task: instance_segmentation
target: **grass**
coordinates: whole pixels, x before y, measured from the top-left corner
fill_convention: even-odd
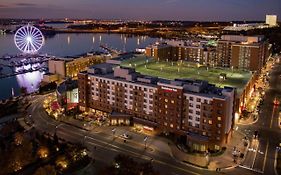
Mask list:
[[[157,61],[157,60],[143,56],[139,56],[122,62],[122,66],[135,68],[137,72],[147,75],[155,76],[167,79],[184,78],[204,80],[207,80],[209,83],[214,84],[218,87],[228,86],[237,88],[238,93],[240,94],[252,76],[251,72],[239,70],[234,70],[223,68],[208,68],[205,66],[200,66],[195,63],[185,62],[186,61],[180,62],[181,61],[175,62]],[[219,78],[220,74],[226,74],[226,80],[220,80]]]

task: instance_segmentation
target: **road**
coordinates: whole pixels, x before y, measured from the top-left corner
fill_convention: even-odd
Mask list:
[[[269,89],[265,93],[265,97],[264,102],[260,109],[259,118],[257,122],[251,125],[246,126],[244,125],[240,125],[239,128],[240,131],[245,133],[250,139],[250,148],[244,162],[242,167],[246,169],[250,169],[251,171],[258,172],[266,174],[275,175],[274,168],[274,159],[276,147],[278,146],[281,141],[281,131],[278,125],[278,118],[280,107],[273,104],[273,101],[276,97],[281,95],[281,80],[279,76],[281,75],[281,63],[277,63],[273,68],[270,75],[269,84]],[[253,135],[255,131],[258,131],[260,135],[258,139],[253,139]]]
[[[92,151],[93,157],[98,161],[106,163],[110,162],[116,155],[120,153],[124,153],[134,157],[138,159],[147,160],[149,161],[153,159],[153,164],[157,170],[161,170],[161,174],[165,174],[164,172],[168,172],[167,174],[185,174],[190,175],[213,174],[206,170],[202,170],[190,167],[183,163],[177,161],[171,157],[168,153],[160,151],[150,147],[149,144],[152,142],[148,142],[148,149],[144,149],[144,145],[141,144],[139,145],[133,141],[129,140],[125,143],[118,137],[118,132],[116,132],[116,136],[109,134],[101,132],[97,133],[93,131],[94,132],[89,132],[71,125],[64,124],[57,121],[52,120],[45,112],[42,106],[42,102],[45,97],[42,97],[35,100],[29,109],[35,122],[35,128],[43,132],[52,134],[57,133],[58,137],[62,138],[67,141],[74,143],[78,143],[82,144]]]
[[[157,170],[163,175],[203,175],[222,174],[237,175],[235,174],[252,175],[256,173],[254,172],[240,168],[235,168],[219,173],[199,168],[193,166],[174,159],[169,151],[170,150],[168,146],[164,141],[157,139],[149,138],[147,142],[148,149],[144,149],[143,138],[142,136],[137,137],[137,133],[130,133],[134,138],[129,140],[124,144],[124,140],[117,136],[123,133],[123,131],[117,129],[114,136],[110,130],[103,132],[94,130],[90,132],[77,127],[56,121],[52,119],[47,115],[42,106],[45,96],[41,96],[37,98],[32,99],[32,104],[28,109],[31,114],[35,123],[34,127],[40,131],[51,134],[57,133],[58,137],[70,142],[82,144],[91,151],[91,156],[101,163],[108,164],[118,154],[123,153],[131,156],[137,159],[151,161],[156,170]]]

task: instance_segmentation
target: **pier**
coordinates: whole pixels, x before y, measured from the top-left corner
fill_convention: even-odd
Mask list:
[[[119,51],[116,49],[114,49],[110,47],[105,44],[101,44],[100,47],[105,50],[112,54],[116,54],[117,55],[121,54],[121,51]]]

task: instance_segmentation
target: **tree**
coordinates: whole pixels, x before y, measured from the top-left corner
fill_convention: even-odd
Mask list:
[[[46,166],[38,168],[34,174],[35,175],[56,175],[57,174],[55,168],[54,167],[50,165],[46,165]]]
[[[23,133],[21,133],[17,132],[16,134],[15,132],[14,138],[14,142],[17,146],[22,144],[24,138],[23,137]]]

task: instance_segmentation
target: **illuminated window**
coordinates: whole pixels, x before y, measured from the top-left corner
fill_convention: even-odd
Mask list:
[[[170,124],[170,127],[173,128],[173,124]]]
[[[174,104],[174,100],[171,100],[171,103]]]
[[[217,120],[220,121],[221,121],[221,117],[217,117]]]
[[[209,122],[210,126],[212,124],[212,120],[209,120],[208,124]]]
[[[168,99],[165,99],[165,102],[168,102]]]

